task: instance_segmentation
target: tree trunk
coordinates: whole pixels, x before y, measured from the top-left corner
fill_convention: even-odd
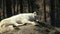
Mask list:
[[[51,9],[50,13],[51,19],[51,25],[56,26],[56,19],[55,16],[56,18],[55,13],[55,5],[54,0],[51,0]]]
[[[20,12],[23,13],[23,0],[20,0]]]
[[[11,0],[6,0],[6,9],[7,17],[13,16],[12,15],[11,4]]]

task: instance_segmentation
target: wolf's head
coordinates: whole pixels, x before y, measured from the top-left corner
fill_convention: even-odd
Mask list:
[[[32,12],[34,13],[31,13],[30,18],[35,18],[37,16],[36,12]]]
[[[39,19],[39,15],[38,12],[34,11],[36,12],[33,12],[31,16],[31,20],[37,21],[38,23]]]
[[[34,13],[30,13],[29,18],[30,21],[34,21],[37,15],[36,12],[32,12]]]

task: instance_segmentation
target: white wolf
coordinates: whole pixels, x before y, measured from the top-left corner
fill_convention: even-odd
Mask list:
[[[29,23],[33,25],[37,25],[36,24],[34,21],[30,21],[30,19],[35,19],[35,16],[37,16],[36,12],[32,13],[22,13],[8,18],[1,20],[0,25],[0,32],[3,30],[1,29],[5,30],[2,28],[4,28],[8,25],[16,25],[14,26],[24,25],[25,23]],[[19,23],[21,24],[18,24]]]
[[[26,23],[32,23],[30,24],[35,25],[37,24],[33,21],[30,21],[30,19],[35,19],[35,16],[37,16],[36,12],[32,13],[22,13],[8,18],[1,20],[0,25],[0,27],[5,27],[6,25],[10,25],[11,24],[16,26],[23,25]],[[22,24],[18,24],[18,22],[20,23]]]

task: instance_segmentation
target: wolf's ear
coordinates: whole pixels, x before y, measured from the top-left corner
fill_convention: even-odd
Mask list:
[[[32,13],[36,14],[38,13],[34,12]]]

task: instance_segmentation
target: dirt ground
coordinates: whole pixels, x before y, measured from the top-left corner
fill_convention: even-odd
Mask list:
[[[16,29],[17,30],[9,31],[10,32],[0,33],[0,34],[60,34],[60,28],[54,27],[48,25],[47,26],[40,25],[39,27],[38,25],[34,26],[33,25],[25,25],[25,26],[21,26],[20,29]],[[47,27],[48,26],[48,27]]]

